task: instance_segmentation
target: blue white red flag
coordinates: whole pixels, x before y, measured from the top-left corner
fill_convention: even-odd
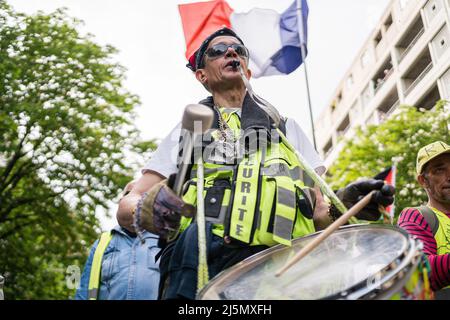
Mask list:
[[[211,1],[183,4],[179,5],[179,10],[186,42],[186,59],[190,58],[200,46],[202,42],[208,35],[225,26],[233,29],[244,42],[250,53],[250,68],[255,78],[264,76],[290,74],[300,66],[303,62],[301,50],[301,45],[304,46],[306,57],[307,49],[307,22],[309,11],[307,0],[298,0],[293,2],[284,12],[280,13],[270,9],[254,8],[245,13],[236,13],[225,0],[215,0]]]

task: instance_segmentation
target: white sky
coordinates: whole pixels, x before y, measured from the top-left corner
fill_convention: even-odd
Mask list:
[[[50,12],[59,7],[67,7],[69,15],[77,17],[85,22],[83,32],[89,32],[95,36],[95,41],[101,44],[111,44],[119,50],[116,60],[128,69],[126,86],[129,91],[140,96],[142,104],[139,108],[139,118],[136,124],[141,131],[144,138],[164,138],[180,120],[184,108],[187,104],[196,103],[207,96],[207,92],[195,79],[190,70],[185,67],[185,43],[177,5],[201,0],[129,0],[125,1],[111,0],[7,0],[16,10],[30,14],[39,10]],[[317,118],[321,111],[328,105],[337,86],[389,2],[389,0],[309,0],[309,37],[307,63],[314,117]],[[311,130],[309,118],[303,66],[290,75],[269,77],[252,80],[254,90],[279,109],[284,116],[294,118],[311,138]],[[228,0],[229,5],[237,12],[245,12],[255,7],[270,8],[282,13],[294,0]],[[116,223],[114,218],[102,221],[102,227],[108,228]],[[263,34],[260,41],[264,41]]]

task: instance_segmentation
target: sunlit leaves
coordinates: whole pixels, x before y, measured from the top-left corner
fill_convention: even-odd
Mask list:
[[[441,100],[432,110],[422,110],[414,107],[402,106],[400,112],[394,115],[390,119],[378,126],[370,126],[357,132],[356,136],[349,141],[346,141],[346,145],[337,159],[330,168],[328,180],[335,188],[341,187],[352,181],[361,177],[373,177],[384,169],[391,166],[394,162],[398,162],[398,169],[396,183],[396,214],[398,215],[403,208],[411,206],[417,206],[426,202],[426,194],[416,181],[415,167],[417,152],[421,147],[438,140],[450,142],[449,128],[450,124],[450,105]]]
[[[129,157],[137,157],[135,145],[140,139],[134,124],[136,115],[134,111],[140,100],[124,88],[125,69],[115,61],[115,49],[110,46],[98,46],[91,35],[81,35],[77,30],[81,22],[71,18],[62,9],[50,14],[39,13],[32,16],[15,13],[4,1],[0,0],[0,259],[0,274],[6,275],[5,298],[67,298],[71,292],[65,285],[64,272],[71,263],[82,267],[88,248],[98,235],[99,227],[95,213],[98,208],[107,208],[137,171]]]

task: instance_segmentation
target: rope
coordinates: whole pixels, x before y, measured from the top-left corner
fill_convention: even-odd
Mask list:
[[[197,169],[197,214],[198,242],[199,255],[198,268],[197,294],[206,284],[209,280],[208,267],[207,263],[206,240],[205,222],[204,201],[203,193],[204,189],[204,170],[202,157],[199,157],[197,164],[198,168]]]

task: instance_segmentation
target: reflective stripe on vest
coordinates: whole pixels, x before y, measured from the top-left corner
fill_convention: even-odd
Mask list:
[[[275,216],[273,233],[273,237],[276,242],[289,246],[291,245],[291,240],[296,212],[296,197],[295,186],[290,178],[283,176],[275,177],[276,185],[276,197]]]
[[[88,290],[88,300],[97,300],[98,296],[101,272],[102,261],[103,255],[110,242],[112,238],[112,234],[110,230],[109,232],[102,233],[95,251],[92,263],[90,274]]]
[[[254,152],[250,157],[246,157],[238,166],[234,198],[230,224],[230,236],[233,238],[245,243],[250,243],[251,241],[252,229],[255,216],[255,212],[258,190],[259,172],[260,162],[257,156],[259,154]]]

